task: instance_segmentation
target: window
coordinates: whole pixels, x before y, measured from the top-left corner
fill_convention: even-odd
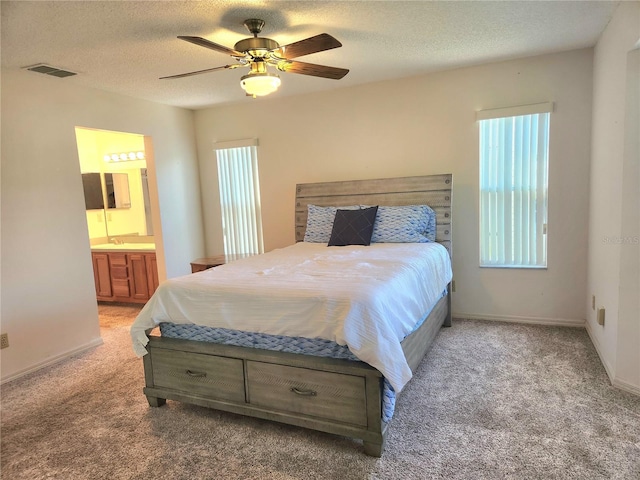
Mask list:
[[[551,103],[477,112],[480,129],[480,267],[546,268],[547,262],[548,153],[550,113],[554,107]]]
[[[231,256],[241,254],[256,254],[264,252],[262,230],[257,157],[257,140],[234,142],[223,142],[215,144],[218,171],[222,224],[225,255]]]

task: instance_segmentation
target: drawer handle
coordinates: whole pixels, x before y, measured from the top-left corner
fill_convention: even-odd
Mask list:
[[[298,395],[305,396],[317,396],[317,392],[312,390],[303,390],[299,389],[296,387],[291,387],[290,391]]]
[[[192,377],[206,377],[206,372],[199,372],[188,370],[186,370],[187,375],[191,376]]]

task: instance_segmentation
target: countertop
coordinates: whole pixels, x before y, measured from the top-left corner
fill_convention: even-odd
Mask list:
[[[131,251],[136,252],[155,252],[156,248],[155,243],[129,243],[117,244],[108,243],[104,244],[100,244],[91,246],[91,252],[112,252],[116,251],[121,252]]]

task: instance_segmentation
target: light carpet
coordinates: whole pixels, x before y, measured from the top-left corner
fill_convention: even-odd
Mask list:
[[[3,479],[349,479],[640,479],[640,398],[613,388],[584,329],[539,326],[455,319],[452,327],[442,329],[433,346],[398,401],[382,459],[365,456],[360,441],[170,401],[162,408],[150,408],[142,391],[144,384],[142,362],[132,352],[128,331],[139,307],[100,305],[101,327],[104,345],[1,386],[1,475]]]

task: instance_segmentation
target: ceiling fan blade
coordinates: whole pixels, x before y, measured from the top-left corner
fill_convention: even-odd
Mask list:
[[[181,78],[201,74],[218,70],[238,68],[243,65],[237,64],[231,64],[233,65],[228,65],[202,70],[186,73],[176,75],[161,77],[158,79],[170,79]]]
[[[285,60],[278,63],[277,68],[280,70],[285,72],[301,74],[339,80],[344,77],[349,71],[348,69],[327,66],[308,63],[290,60]]]
[[[285,45],[273,50],[272,53],[281,58],[288,59],[294,58],[343,46],[340,42],[329,34],[324,33],[315,36],[286,45]]]
[[[201,37],[189,36],[178,36],[177,38],[191,43],[223,53],[236,57],[243,57],[246,55],[242,52],[239,52],[235,50],[215,43],[205,39]]]

